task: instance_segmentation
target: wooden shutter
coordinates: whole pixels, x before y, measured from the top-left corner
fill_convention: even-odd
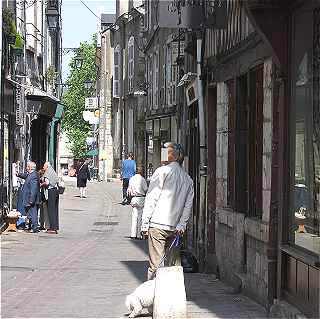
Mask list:
[[[262,216],[262,164],[263,156],[262,158],[263,148],[263,68],[262,66],[250,72],[250,101],[249,122],[250,120],[249,129],[249,215],[258,217]]]
[[[235,191],[235,125],[236,121],[235,100],[235,90],[234,79],[227,81],[228,95],[228,168],[227,191],[227,202],[228,206],[234,208],[235,206],[235,195],[234,197]]]

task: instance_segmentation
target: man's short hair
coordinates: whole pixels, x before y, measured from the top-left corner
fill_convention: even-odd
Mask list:
[[[35,169],[36,171],[36,163],[32,161],[28,161],[27,165],[29,165],[30,169],[34,171]]]
[[[170,148],[173,149],[174,156],[177,162],[181,165],[183,162],[184,158],[183,149],[181,145],[181,144],[176,143],[172,142],[168,142],[164,144],[165,149],[166,148]]]
[[[136,173],[139,174],[143,175],[144,171],[143,167],[141,166],[137,166]]]

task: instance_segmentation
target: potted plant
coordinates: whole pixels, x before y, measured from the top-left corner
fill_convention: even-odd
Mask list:
[[[24,42],[21,35],[18,33],[16,34],[15,43],[11,45],[12,52],[17,56],[19,56],[23,55],[23,52]]]
[[[14,14],[11,9],[7,8],[4,8],[2,13],[3,25],[3,31],[6,37],[8,44],[15,44],[16,36],[17,32],[16,29],[16,25],[15,21]]]

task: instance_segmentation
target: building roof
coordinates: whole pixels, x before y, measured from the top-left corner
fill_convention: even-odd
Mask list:
[[[103,25],[114,24],[116,20],[116,14],[101,14],[101,25]]]

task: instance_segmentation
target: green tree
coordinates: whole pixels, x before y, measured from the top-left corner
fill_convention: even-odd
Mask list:
[[[83,120],[82,113],[85,109],[85,98],[93,96],[94,92],[94,88],[90,90],[86,89],[84,85],[85,80],[89,80],[95,83],[97,74],[96,67],[96,49],[97,45],[96,36],[94,35],[91,43],[85,42],[81,43],[77,53],[79,55],[83,58],[82,68],[78,69],[75,66],[75,57],[71,60],[70,67],[70,74],[67,80],[68,90],[63,94],[62,101],[65,106],[64,116],[62,122],[62,129],[67,135],[70,141],[70,149],[73,154],[74,158],[84,158],[87,150],[85,139],[89,136],[90,128],[91,128],[90,124]]]

